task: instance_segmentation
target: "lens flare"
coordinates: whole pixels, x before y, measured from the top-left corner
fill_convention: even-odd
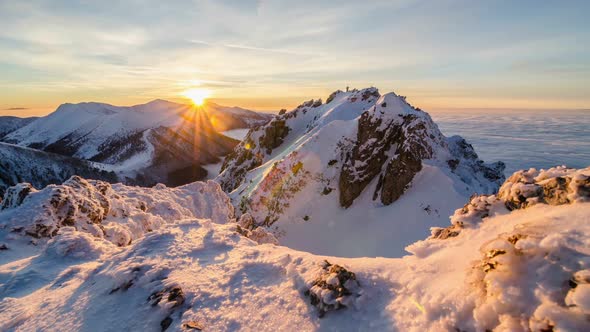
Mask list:
[[[190,89],[183,92],[182,95],[190,99],[194,105],[199,106],[203,105],[203,104],[207,98],[211,95],[210,91],[206,89],[202,89],[197,88],[193,89]]]

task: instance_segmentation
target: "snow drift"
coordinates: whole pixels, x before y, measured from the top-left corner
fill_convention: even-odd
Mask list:
[[[518,172],[504,183],[498,195],[473,197],[451,220],[453,226],[460,225],[458,233],[443,239],[435,228],[431,237],[407,247],[414,254],[397,259],[377,258],[356,259],[318,256],[270,244],[258,244],[240,234],[229,199],[215,182],[197,183],[174,189],[161,186],[145,189],[74,178],[65,184],[36,191],[25,185],[11,188],[4,199],[0,220],[0,330],[46,330],[114,331],[121,330],[249,330],[266,331],[289,330],[390,330],[411,331],[440,330],[581,331],[589,329],[590,299],[590,168],[575,170],[562,167],[543,171],[531,170]],[[117,234],[129,234],[131,241],[119,241],[109,235],[109,229],[118,229]],[[30,233],[39,227],[52,231]]]

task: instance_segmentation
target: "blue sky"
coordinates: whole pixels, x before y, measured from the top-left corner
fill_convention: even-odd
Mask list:
[[[0,0],[0,114],[20,115],[45,113],[64,102],[101,101],[116,104],[135,104],[158,98],[178,100],[186,89],[199,88],[210,90],[212,99],[223,104],[263,109],[276,109],[295,106],[304,99],[324,97],[335,89],[375,85],[384,91],[393,90],[408,97],[413,104],[427,109],[459,107],[572,108],[590,108],[590,1],[462,1],[456,0],[420,1],[411,0],[389,1],[273,1],[269,0],[179,1],[16,1]],[[30,110],[6,110],[10,108],[26,108]]]

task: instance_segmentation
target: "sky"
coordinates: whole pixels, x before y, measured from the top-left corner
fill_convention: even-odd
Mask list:
[[[285,1],[261,0],[160,0],[148,1],[0,0],[0,115],[26,116],[47,114],[64,102],[100,101],[118,105],[140,104],[158,98],[181,102],[186,89],[205,89],[211,92],[211,100],[220,104],[262,110],[288,109],[312,98],[325,98],[336,89],[375,86],[382,92],[392,91],[407,96],[411,103],[426,110],[444,108],[590,108],[590,1],[537,1],[409,0],[333,1],[311,0]]]

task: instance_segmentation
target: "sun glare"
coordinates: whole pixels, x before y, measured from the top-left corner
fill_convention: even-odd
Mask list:
[[[183,92],[183,96],[190,98],[194,105],[201,106],[205,101],[211,94],[210,90],[204,89],[194,88],[196,89],[190,89]]]

